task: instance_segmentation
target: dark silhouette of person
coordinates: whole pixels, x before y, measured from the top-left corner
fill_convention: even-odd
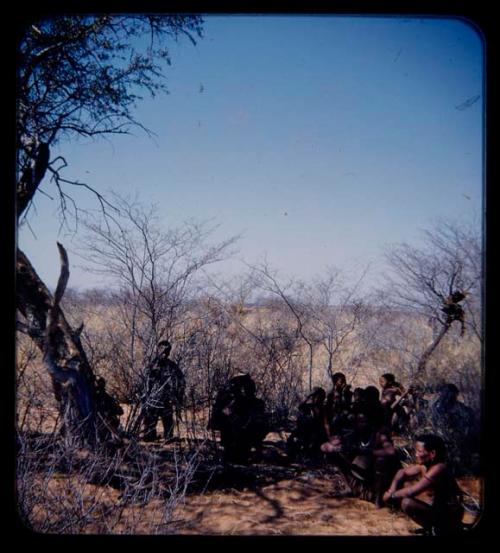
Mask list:
[[[352,398],[352,392],[350,386],[346,382],[346,378],[345,374],[341,372],[333,373],[332,380],[332,388],[328,394],[326,399],[325,412],[325,428],[328,439],[342,431],[343,427],[349,424],[348,421]]]
[[[374,386],[370,385],[365,388],[364,395],[364,409],[371,423],[375,428],[379,428],[385,424],[385,413],[384,408],[380,400],[380,391]]]
[[[350,438],[349,455],[351,461],[349,482],[354,492],[363,499],[373,501],[379,509],[383,504],[382,497],[383,493],[390,484],[395,474],[401,465],[388,428],[374,424],[370,417],[370,412],[366,410],[357,413],[355,417],[354,432]]]
[[[120,417],[123,413],[123,410],[118,401],[106,391],[106,381],[104,377],[99,377],[96,382],[95,398],[97,410],[102,418],[101,421],[107,429],[111,431],[117,435],[120,424]]]
[[[249,463],[252,459],[259,460],[262,453],[262,443],[269,430],[269,425],[264,403],[262,399],[256,397],[256,386],[249,374],[241,374],[230,379],[227,384],[218,391],[208,424],[208,429],[220,431],[221,443],[224,449],[224,461],[230,463]]]
[[[430,420],[436,433],[443,436],[448,444],[448,454],[458,466],[462,465],[471,469],[475,463],[475,458],[479,450],[479,428],[478,421],[473,409],[458,400],[460,391],[454,383],[446,383],[438,389],[438,397],[430,407]]]
[[[405,391],[404,387],[396,381],[394,374],[390,373],[386,373],[379,377],[379,384],[381,388],[381,395],[380,400],[384,413],[384,424],[393,430],[398,429],[398,418],[404,418],[405,414],[401,410],[400,406],[394,406],[397,400]]]
[[[290,459],[294,459],[297,455],[301,454],[315,458],[320,452],[320,447],[327,439],[325,427],[325,403],[326,393],[324,389],[320,387],[316,387],[298,407],[298,414],[295,428],[287,439],[287,453]]]
[[[154,441],[158,438],[156,428],[159,418],[162,422],[164,439],[168,441],[173,438],[174,416],[174,410],[178,416],[183,405],[185,389],[185,378],[183,373],[175,362],[170,359],[171,345],[168,341],[163,341],[158,344],[159,352],[148,373],[145,403],[143,407],[144,441]]]

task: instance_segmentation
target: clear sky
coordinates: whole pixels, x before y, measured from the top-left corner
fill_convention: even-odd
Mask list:
[[[428,227],[439,217],[481,220],[483,185],[483,45],[475,29],[459,19],[357,18],[326,16],[262,16],[206,16],[204,38],[195,46],[185,39],[171,48],[172,66],[166,69],[170,94],[141,102],[135,116],[158,136],[153,140],[137,129],[133,136],[112,137],[110,141],[82,142],[62,145],[61,150],[70,165],[66,177],[82,180],[102,192],[138,193],[143,202],[157,204],[166,225],[177,226],[182,220],[214,218],[219,224],[218,239],[243,232],[237,257],[223,266],[227,274],[244,270],[241,258],[251,263],[263,256],[284,275],[308,278],[323,271],[327,265],[349,268],[371,262],[377,268],[385,243],[416,240],[420,229]],[[29,221],[37,239],[26,226],[19,230],[19,243],[49,287],[55,286],[59,268],[55,240],[67,245],[72,265],[70,285],[79,289],[99,285],[99,281],[78,267],[70,254],[78,249],[78,235],[58,234],[57,204],[39,193]],[[92,195],[74,194],[83,206],[98,206]],[[47,181],[41,187],[55,197]]]

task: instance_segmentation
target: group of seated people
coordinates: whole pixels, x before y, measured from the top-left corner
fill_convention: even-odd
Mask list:
[[[382,496],[400,466],[400,461],[391,436],[391,428],[394,402],[404,391],[392,374],[387,373],[380,378],[382,393],[374,386],[363,388],[356,388],[352,393],[343,373],[334,373],[332,390],[327,394],[323,388],[315,388],[305,401],[300,404],[296,427],[287,440],[287,454],[292,459],[299,457],[328,458],[348,476],[350,485],[361,497],[374,500],[378,506],[382,506],[383,502]]]
[[[398,506],[422,527],[422,533],[444,534],[460,528],[463,512],[459,488],[446,461],[446,447],[442,438],[433,433],[421,434],[414,439],[415,463],[403,467],[402,459],[392,439],[408,424],[414,433],[427,418],[434,422],[464,429],[471,424],[472,410],[457,400],[458,388],[452,384],[446,384],[439,389],[438,398],[431,406],[419,389],[410,388],[406,390],[391,373],[383,374],[379,380],[380,390],[373,386],[351,390],[343,373],[334,373],[332,390],[327,395],[323,388],[315,388],[300,406],[295,430],[290,434],[287,443],[287,453],[291,459],[306,456],[329,460],[343,473],[354,495],[373,502],[378,508],[389,505]]]
[[[460,501],[460,490],[446,462],[446,446],[439,436],[429,433],[420,434],[414,442],[416,464],[403,466],[400,454],[392,439],[406,423],[418,424],[418,419],[411,419],[427,410],[428,404],[419,390],[406,389],[388,372],[379,378],[380,391],[375,385],[351,390],[343,373],[334,373],[332,390],[327,394],[323,388],[315,388],[299,406],[295,428],[287,439],[287,462],[310,459],[329,463],[344,475],[355,496],[374,502],[377,507],[398,506],[422,527],[424,533],[444,533],[457,529],[461,523],[463,511]],[[219,430],[226,462],[245,463],[261,458],[263,438],[271,430],[263,401],[255,396],[256,388],[250,375],[235,376],[218,393],[209,422],[209,430]],[[432,412],[449,414],[456,411],[458,389],[453,385],[446,385],[442,389]]]

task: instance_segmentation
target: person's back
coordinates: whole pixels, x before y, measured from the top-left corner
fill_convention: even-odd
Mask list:
[[[348,422],[352,398],[352,392],[349,385],[346,382],[346,378],[343,373],[337,372],[332,377],[332,388],[326,397],[325,412],[326,425],[328,437],[336,433],[341,432]]]
[[[95,397],[98,410],[104,418],[107,424],[111,426],[116,431],[121,423],[119,417],[123,414],[123,410],[118,401],[105,390],[106,383],[104,378],[100,377],[97,381],[96,395]]]
[[[318,387],[299,405],[296,426],[287,441],[287,452],[290,458],[294,458],[298,452],[315,455],[319,453],[321,444],[325,442],[327,438],[325,427],[325,409],[324,402],[326,394],[323,388]]]
[[[378,389],[374,386],[367,386],[364,391],[363,402],[360,411],[365,412],[369,420],[373,427],[378,428],[382,427],[385,422],[385,412],[379,399],[380,395]]]

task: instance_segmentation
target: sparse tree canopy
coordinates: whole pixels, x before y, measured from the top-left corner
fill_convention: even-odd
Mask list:
[[[62,159],[50,159],[50,149],[62,140],[130,132],[131,127],[142,125],[134,118],[133,110],[144,93],[155,94],[166,90],[161,63],[171,63],[165,39],[177,40],[182,34],[194,42],[202,33],[201,17],[180,15],[159,16],[153,15],[115,16],[110,15],[88,16],[68,15],[29,22],[18,46],[17,101],[17,136],[18,158],[17,208],[18,218],[25,214],[44,176],[49,171],[58,190],[63,215],[70,197],[61,189],[63,184],[84,185],[63,178],[60,171],[67,163]]]

